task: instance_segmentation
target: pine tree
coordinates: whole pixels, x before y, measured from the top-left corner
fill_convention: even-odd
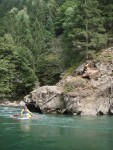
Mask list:
[[[78,57],[79,55],[79,58],[81,54],[86,57],[87,57],[88,50],[89,51],[96,51],[105,46],[107,39],[107,37],[105,33],[104,22],[103,24],[104,19],[101,15],[101,10],[99,9],[99,5],[97,0],[91,1],[93,0],[80,0],[82,1],[76,0],[77,1],[71,0],[71,3],[70,1],[66,1],[66,2],[58,11],[58,19],[60,18],[61,21],[59,22],[58,26],[60,25],[60,28],[58,27],[61,31],[62,30],[64,37],[63,35],[64,47],[64,51],[63,55],[64,55],[67,57],[65,58],[68,63],[67,65],[71,64],[69,63],[74,63],[74,60],[76,60],[76,56]]]
[[[99,0],[99,6],[102,11],[102,15],[104,18],[104,26],[106,30],[106,33],[108,37],[108,45],[112,45],[113,39],[113,1],[111,0],[107,1],[109,0]]]
[[[30,26],[30,19],[28,14],[27,13],[27,8],[25,5],[24,8],[21,10],[20,11],[16,8],[15,7],[11,9],[5,17],[4,20],[4,25],[6,29],[6,31],[10,33],[14,38],[16,43],[19,45],[24,45],[30,48],[31,48],[32,38]]]
[[[16,89],[16,84],[15,86],[16,78],[16,65],[18,62],[18,55],[16,51],[16,47],[13,40],[12,36],[9,34],[5,34],[3,38],[2,36],[0,39],[0,98],[7,97],[7,96],[9,97],[14,96]]]

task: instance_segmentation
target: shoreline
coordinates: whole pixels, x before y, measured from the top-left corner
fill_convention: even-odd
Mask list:
[[[0,106],[12,106],[17,107],[21,106],[20,103],[20,101],[11,101],[5,100],[7,101],[2,101],[0,102]]]
[[[91,117],[100,116],[113,116],[113,113],[111,112],[109,112],[105,114],[101,113],[95,114],[90,113],[84,114],[71,113],[73,114],[67,113],[68,114],[59,113],[56,111],[57,112],[52,113],[54,112],[43,112],[43,114],[57,114],[66,115],[79,116],[93,116]],[[22,107],[21,103],[24,101],[15,101],[3,100],[5,101],[0,101],[0,106],[7,107]],[[35,112],[34,110],[33,112]]]
[[[8,102],[0,103],[0,106],[9,107],[23,107],[19,104],[21,103],[16,101],[13,102],[7,101]],[[89,117],[87,116],[91,117],[102,116],[113,116],[113,115],[109,113],[110,114],[99,114],[101,115],[90,114],[78,115],[74,113],[75,114],[68,114],[67,115],[76,116],[80,116],[80,117],[84,116],[82,117],[86,116]],[[52,115],[53,114],[54,116],[55,113],[42,113],[45,114],[51,114]],[[57,115],[61,115],[58,113],[55,114]],[[62,115],[66,115],[66,114],[60,114]]]

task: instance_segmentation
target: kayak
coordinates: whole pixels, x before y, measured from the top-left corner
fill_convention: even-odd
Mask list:
[[[20,115],[14,115],[12,116],[11,117],[11,118],[16,119],[23,120],[30,119],[32,119],[26,116],[21,117]]]
[[[40,118],[36,115],[34,115],[34,114],[30,117],[26,115],[21,116],[20,114],[16,114],[12,116],[9,116],[14,119],[24,120],[31,119],[37,119]]]
[[[24,118],[26,117],[17,117],[16,119],[23,120],[27,120],[32,118],[26,118],[28,117]]]

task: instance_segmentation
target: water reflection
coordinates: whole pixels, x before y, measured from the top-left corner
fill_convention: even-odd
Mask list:
[[[31,120],[30,119],[28,120],[20,120],[20,127],[21,131],[28,132],[32,131],[31,130]]]

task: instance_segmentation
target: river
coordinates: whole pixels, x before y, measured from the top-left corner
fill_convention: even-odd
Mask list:
[[[53,115],[48,115],[40,114],[40,115],[36,114],[36,116],[38,115],[38,119],[24,120],[20,120],[12,119],[11,116],[15,114],[18,114],[21,110],[20,108],[12,107],[6,107],[0,106],[0,150],[112,150],[113,148],[113,117],[105,116],[89,116],[85,117],[81,116],[75,116]]]

